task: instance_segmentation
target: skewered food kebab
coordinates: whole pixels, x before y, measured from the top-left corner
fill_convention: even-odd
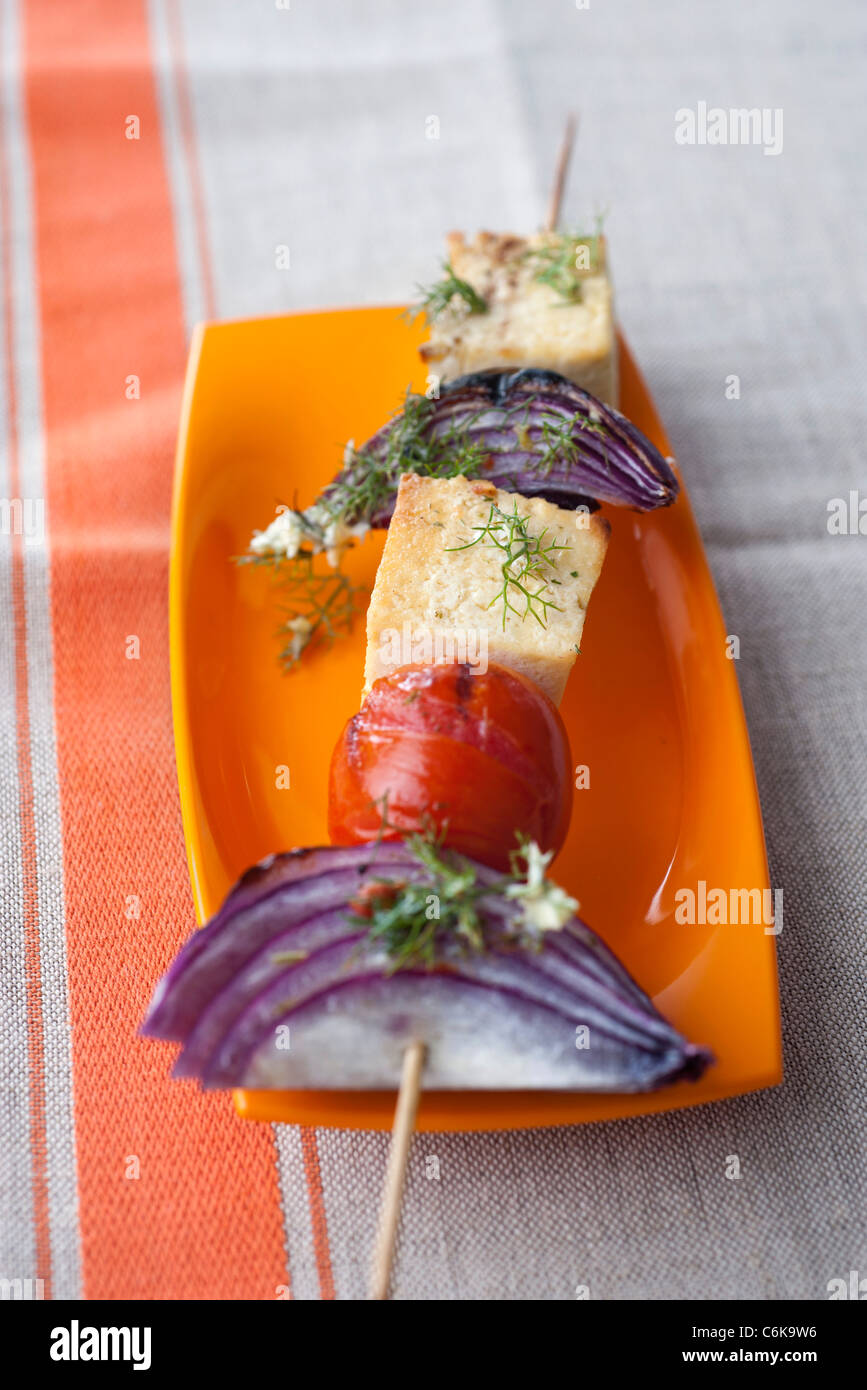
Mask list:
[[[446,371],[485,368],[441,385],[433,398],[409,394],[402,410],[361,447],[348,446],[342,471],[309,508],[287,509],[251,542],[252,555],[281,564],[324,551],[332,562],[369,528],[391,525],[370,606],[363,708],[348,723],[332,758],[329,825],[334,845],[279,854],[248,870],[213,919],[188,941],[156,992],[142,1031],[183,1044],[175,1071],[210,1088],[379,1088],[396,1086],[406,1048],[424,1039],[427,1085],[439,1088],[640,1091],[701,1075],[712,1058],[676,1033],[605,945],[577,917],[578,903],[546,877],[547,865],[566,837],[572,798],[568,737],[557,710],[608,544],[608,523],[594,513],[600,501],[645,510],[674,503],[679,486],[669,461],[609,403],[616,396],[611,301],[601,240],[570,301],[555,240],[482,237],[471,247],[452,239],[450,277],[471,290],[444,290],[424,355]],[[542,292],[561,296],[562,332],[530,332]],[[386,645],[404,626],[431,643],[430,660]],[[485,661],[454,659],[460,632],[484,636]],[[608,404],[583,389],[588,379],[600,385]],[[490,313],[487,333],[467,323]]]

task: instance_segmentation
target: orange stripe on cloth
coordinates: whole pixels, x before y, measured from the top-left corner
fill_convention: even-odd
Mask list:
[[[300,1134],[312,1229],[314,1253],[322,1300],[335,1300],[335,1294],[320,1164],[315,1130],[309,1127],[302,1127]]]
[[[31,0],[25,15],[26,98],[32,132],[37,250],[41,292],[48,515],[52,541],[52,615],[73,1045],[73,1063],[85,1295],[89,1298],[273,1298],[288,1283],[271,1128],[238,1123],[228,1095],[204,1095],[167,1077],[173,1049],[138,1039],[135,1032],[156,980],[193,925],[175,782],[169,699],[166,583],[172,457],[184,361],[182,310],[148,41],[145,3],[108,0]],[[141,400],[125,398],[125,380],[140,377]],[[140,139],[125,138],[125,121],[138,116]]]
[[[12,526],[11,587],[15,652],[15,717],[21,851],[24,960],[26,995],[29,1121],[36,1277],[42,1280],[44,1297],[51,1298],[51,1249],[48,1196],[44,1034],[39,924],[37,864],[28,673],[26,589],[22,534]],[[0,102],[0,240],[2,244],[3,331],[8,411],[7,436],[10,497],[19,500],[21,493],[15,356],[14,291],[11,260],[11,185],[7,163],[5,122]]]

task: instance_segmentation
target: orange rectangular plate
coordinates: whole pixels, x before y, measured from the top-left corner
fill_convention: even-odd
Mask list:
[[[606,939],[665,1014],[691,1041],[711,1046],[718,1060],[702,1081],[648,1094],[603,1096],[545,1092],[425,1093],[417,1122],[422,1130],[486,1130],[601,1120],[686,1106],[773,1085],[781,1078],[775,943],[763,925],[682,925],[675,921],[676,893],[680,888],[768,889],[768,874],[754,774],[733,662],[702,544],[685,491],[672,508],[646,515],[607,506],[613,532],[602,576],[592,599],[582,649],[562,707],[575,763],[589,769],[589,788],[577,791],[570,834],[552,872],[580,900],[582,917]],[[231,564],[281,503],[307,505],[338,470],[346,439],[365,440],[399,406],[408,383],[421,390],[425,379],[414,350],[420,335],[391,308],[326,312],[207,326],[197,331],[191,351],[178,451],[172,540],[171,607],[172,688],[179,782],[194,898],[200,922],[211,916],[240,872],[272,851],[326,842],[327,772],[333,745],[360,701],[365,624],[285,677],[278,666],[278,595],[267,570]],[[246,1118],[361,1128],[390,1128],[395,1100],[392,1092],[238,1092],[235,1107]],[[648,393],[626,347],[621,344],[622,408],[666,455],[671,451]],[[352,577],[371,587],[384,538],[375,534],[349,555]]]

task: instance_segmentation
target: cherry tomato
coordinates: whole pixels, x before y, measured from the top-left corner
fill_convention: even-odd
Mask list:
[[[329,829],[333,843],[357,844],[435,827],[446,844],[490,866],[507,870],[518,832],[537,841],[542,849],[559,850],[568,830],[572,798],[571,758],[566,730],[554,704],[531,680],[495,664],[480,674],[467,665],[406,666],[376,681],[358,714],[348,721],[330,762]]]

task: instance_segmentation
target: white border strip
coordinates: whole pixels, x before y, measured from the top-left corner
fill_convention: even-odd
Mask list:
[[[54,710],[54,678],[50,592],[50,566],[47,535],[37,542],[28,540],[24,550],[31,755],[36,835],[37,877],[43,1019],[48,1202],[52,1261],[52,1292],[55,1299],[81,1298],[81,1262],[72,1079],[71,1021],[66,950],[60,800]],[[14,363],[18,411],[20,481],[24,498],[45,498],[43,410],[41,392],[41,357],[29,145],[25,127],[21,72],[19,0],[3,0],[3,79],[7,157],[11,193],[10,222],[12,236]]]
[[[0,1170],[0,1279],[31,1279],[37,1276],[30,1144],[28,1039],[21,842],[20,799],[17,754],[16,651],[12,594],[12,537],[0,533],[0,950],[3,959],[0,974],[0,1054],[3,1066],[3,1081],[0,1087],[0,1143],[3,1149]],[[0,499],[10,500],[7,373],[4,331],[0,335]]]

